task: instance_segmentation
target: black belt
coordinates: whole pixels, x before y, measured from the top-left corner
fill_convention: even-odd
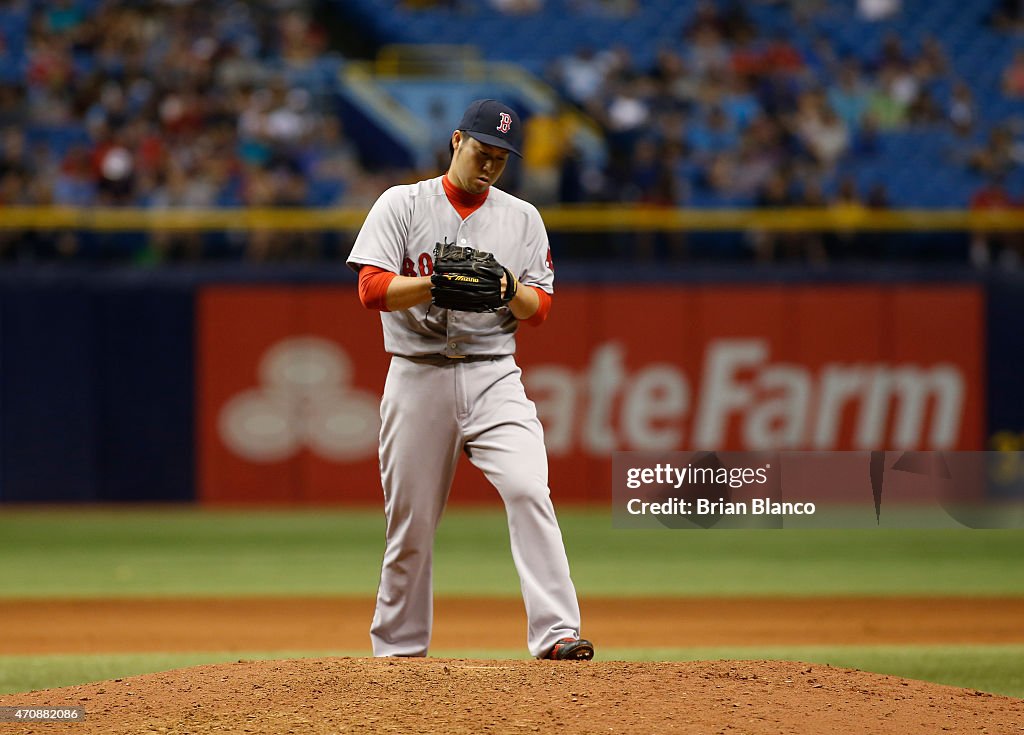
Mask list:
[[[509,355],[479,355],[475,354],[460,356],[447,355],[440,353],[435,354],[421,355],[397,355],[397,356],[417,363],[441,365],[447,364],[492,361],[508,356]]]

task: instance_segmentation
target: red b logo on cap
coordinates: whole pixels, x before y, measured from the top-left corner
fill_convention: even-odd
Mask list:
[[[500,112],[500,123],[497,127],[497,130],[503,133],[508,133],[511,127],[512,120],[510,115],[505,112]]]

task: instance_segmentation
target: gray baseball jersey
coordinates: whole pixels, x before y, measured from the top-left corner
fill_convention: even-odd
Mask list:
[[[348,260],[350,266],[371,265],[406,276],[426,276],[432,273],[432,252],[436,243],[446,240],[490,252],[524,284],[536,286],[553,294],[553,274],[547,235],[540,216],[534,206],[492,186],[482,207],[463,220],[448,200],[439,177],[410,185],[395,186],[385,192],[373,206],[357,238]],[[453,312],[435,308],[426,302],[403,311],[381,313],[386,350],[393,354],[410,356],[436,354],[455,355],[505,355],[514,353],[517,321],[507,307],[492,313]]]
[[[579,608],[547,482],[547,461],[542,428],[534,404],[526,397],[514,357],[517,320],[507,307],[485,314],[449,311],[425,303],[399,312],[381,312],[386,350],[393,354],[381,403],[380,464],[385,503],[387,541],[371,634],[375,656],[426,656],[432,629],[432,558],[434,539],[460,455],[464,452],[496,488],[506,507],[513,558],[518,571],[527,614],[527,647],[534,656],[544,656],[560,638],[579,638]],[[539,214],[533,206],[493,187],[482,205],[464,220],[447,199],[440,178],[387,190],[371,209],[347,262],[353,267],[371,265],[408,276],[430,275],[434,244],[446,240],[493,253],[521,282],[552,292],[553,279],[547,237]]]

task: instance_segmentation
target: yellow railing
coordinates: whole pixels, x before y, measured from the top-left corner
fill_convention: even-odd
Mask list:
[[[570,232],[601,232],[660,231],[664,232],[765,230],[770,231],[840,231],[847,230],[904,232],[985,230],[992,231],[1024,231],[1024,212],[974,212],[962,210],[906,210],[876,211],[852,208],[763,210],[754,209],[706,210],[584,206],[562,206],[541,209],[548,230]],[[0,207],[0,229],[31,230],[71,229],[110,231],[188,230],[193,231],[259,230],[297,231],[358,230],[366,215],[366,209],[172,209],[35,207]]]
[[[209,231],[250,230],[319,231],[330,229],[348,230],[358,229],[366,215],[366,210],[342,209],[283,209],[263,208],[241,209],[171,209],[24,207],[0,208],[0,229],[75,229],[105,231],[169,230]]]

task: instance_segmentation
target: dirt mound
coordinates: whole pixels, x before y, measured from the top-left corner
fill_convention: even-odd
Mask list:
[[[334,658],[232,663],[198,667],[93,684],[0,697],[0,706],[82,706],[87,710],[86,722],[70,725],[38,724],[0,725],[0,732],[37,733],[73,732],[77,735],[248,733],[278,734],[375,733],[686,733],[900,733],[904,735],[967,732],[1024,733],[1024,701],[996,695],[834,667],[774,661],[632,663],[628,662],[565,662],[432,659],[352,659]]]

